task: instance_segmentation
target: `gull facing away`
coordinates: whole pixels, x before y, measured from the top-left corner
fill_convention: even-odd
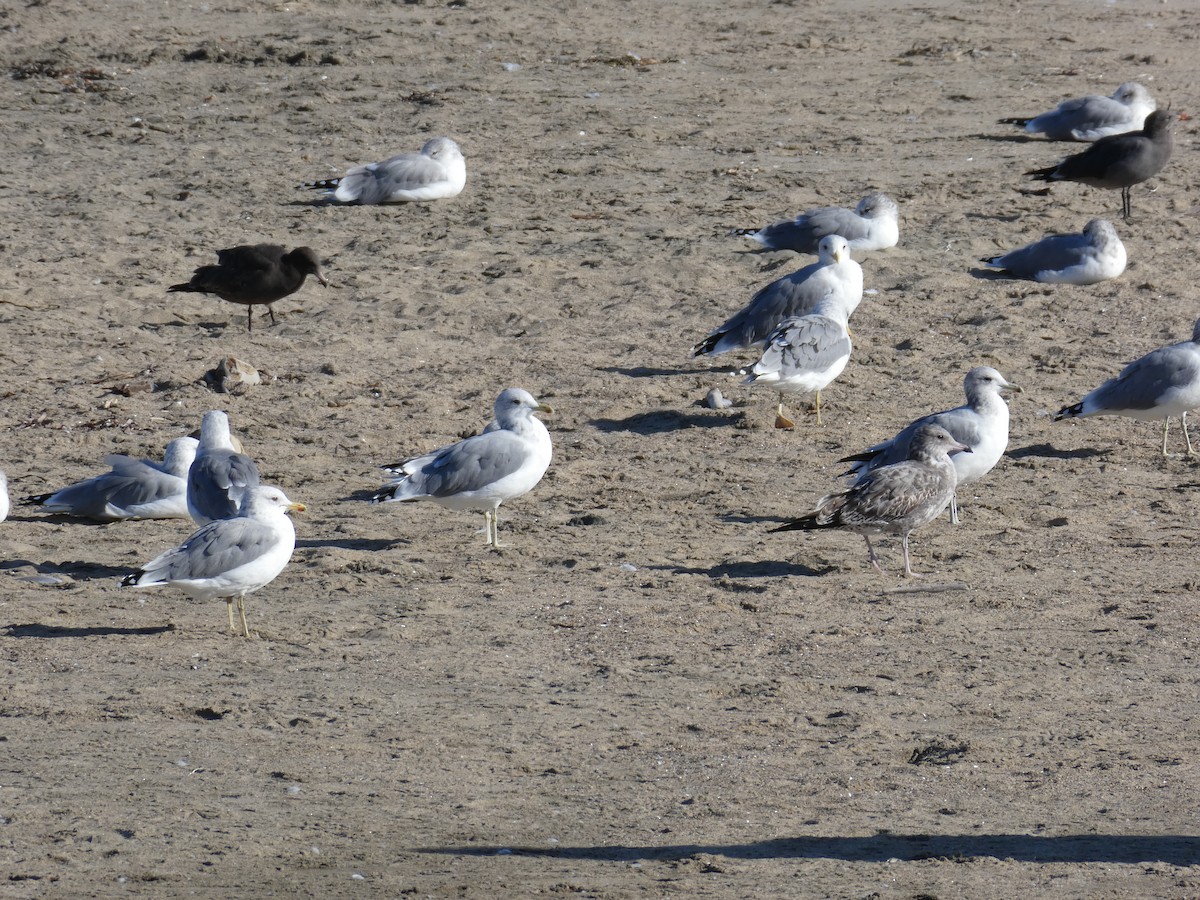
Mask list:
[[[457,143],[448,137],[436,137],[427,141],[419,153],[401,153],[381,162],[352,167],[341,177],[306,183],[301,186],[325,191],[337,202],[369,205],[393,202],[415,202],[451,198],[462,192],[466,182],[465,160]]]
[[[1049,139],[1059,141],[1094,141],[1101,138],[1140,129],[1148,115],[1156,109],[1156,102],[1145,87],[1136,81],[1120,84],[1111,97],[1091,95],[1064,101],[1055,109],[1032,118],[1001,118],[998,123],[1022,126],[1029,134],[1043,134]]]
[[[201,525],[238,515],[244,495],[248,489],[260,485],[259,469],[251,458],[235,450],[230,431],[228,416],[224,411],[214,410],[205,413],[201,424],[199,446],[187,476],[187,508],[194,521]]]
[[[0,471],[0,522],[2,522],[7,518],[10,508],[10,500],[7,485],[7,475],[2,471]]]
[[[1188,456],[1196,456],[1189,437],[1186,419],[1187,412],[1200,405],[1200,320],[1196,320],[1191,339],[1154,350],[1125,367],[1118,376],[1105,382],[1072,405],[1063,407],[1054,417],[1054,421],[1070,418],[1100,415],[1119,415],[1143,421],[1164,420],[1162,452],[1166,457],[1169,418],[1176,415],[1180,418]]]
[[[963,386],[967,404],[952,409],[927,415],[912,422],[893,437],[860,453],[842,458],[838,461],[854,463],[844,475],[857,475],[856,483],[863,481],[879,468],[908,459],[911,445],[919,428],[930,424],[942,427],[957,441],[970,449],[970,453],[955,452],[949,457],[955,468],[958,487],[980,480],[994,468],[1007,448],[1009,437],[1009,407],[1001,395],[1008,392],[1021,392],[1020,387],[1007,381],[996,369],[986,366],[971,368],[964,378]],[[955,525],[959,522],[957,498],[955,494],[950,501],[951,519]]]
[[[692,356],[717,355],[734,350],[762,346],[784,319],[810,314],[821,301],[830,296],[836,297],[845,308],[847,317],[856,309],[862,298],[863,288],[863,274],[860,265],[851,259],[848,242],[840,235],[829,235],[819,241],[819,261],[771,283],[759,290],[746,306],[692,348]]]
[[[180,437],[167,444],[163,462],[134,458],[120,454],[108,455],[104,461],[112,468],[109,472],[78,482],[57,491],[28,497],[22,501],[27,504],[38,505],[45,512],[101,521],[137,519],[190,518],[187,503],[187,475],[198,449],[198,441],[191,437]]]
[[[985,264],[1000,270],[999,274],[1046,283],[1089,285],[1118,277],[1125,270],[1127,259],[1125,248],[1112,224],[1104,219],[1093,219],[1087,223],[1081,234],[1052,235],[1017,250],[981,260]]]
[[[898,243],[899,235],[898,221],[899,211],[897,204],[885,194],[876,192],[863,197],[854,210],[840,207],[825,207],[808,210],[792,219],[774,223],[758,229],[734,229],[732,235],[750,237],[766,248],[772,250],[792,250],[798,253],[818,254],[820,239],[830,235],[839,235],[846,239],[850,250],[854,254],[893,247]]]
[[[273,325],[277,322],[271,304],[298,291],[308,275],[313,275],[322,286],[329,284],[320,268],[320,261],[315,251],[308,247],[300,247],[288,252],[283,246],[271,244],[239,246],[218,251],[218,264],[197,267],[189,282],[171,286],[167,292],[190,292],[214,294],[224,300],[247,306],[247,329],[252,332],[253,305],[266,305]]]
[[[495,421],[482,433],[428,454],[385,468],[399,476],[374,495],[373,502],[406,502],[429,500],[452,510],[479,510],[484,512],[488,546],[498,547],[498,508],[503,502],[525,495],[538,484],[551,462],[552,442],[546,427],[533,413],[538,412],[553,413],[552,408],[539,402],[525,390],[510,387],[500,393],[494,404]]]
[[[1131,214],[1131,187],[1147,180],[1160,172],[1169,160],[1173,149],[1173,117],[1165,111],[1157,110],[1147,116],[1143,128],[1137,131],[1102,138],[1081,152],[1065,158],[1057,165],[1025,172],[1035,180],[1052,181],[1072,181],[1096,187],[1121,190],[1123,219],[1128,220]]]
[[[290,560],[295,544],[295,529],[287,513],[305,511],[304,505],[292,501],[277,487],[259,485],[246,492],[236,517],[211,522],[194,533],[178,547],[169,550],[122,579],[122,586],[147,587],[170,585],[180,588],[188,597],[196,600],[225,599],[227,604],[229,631],[236,632],[232,607],[236,599],[245,638],[251,636],[245,613],[245,595],[261,588],[275,579]]]
[[[819,302],[813,314],[785,319],[769,338],[763,355],[751,368],[743,383],[769,385],[780,393],[775,424],[776,428],[791,429],[796,423],[784,415],[784,394],[815,394],[816,424],[821,425],[820,410],[820,391],[831,383],[844,370],[852,351],[848,327],[848,313],[844,298],[832,295]]]
[[[905,577],[920,577],[910,568],[909,537],[911,532],[936,519],[952,500],[957,481],[955,467],[947,454],[958,452],[971,453],[970,448],[954,439],[945,429],[937,425],[922,425],[916,432],[911,443],[908,460],[876,469],[851,487],[822,498],[813,512],[771,530],[771,532],[841,528],[861,534],[866,541],[871,564],[879,571],[883,571],[870,540],[872,534],[902,534]]]

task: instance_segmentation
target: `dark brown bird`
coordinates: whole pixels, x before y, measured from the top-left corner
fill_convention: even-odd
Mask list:
[[[1123,218],[1128,219],[1131,214],[1130,190],[1133,185],[1146,181],[1161,171],[1169,160],[1173,149],[1172,125],[1173,117],[1167,111],[1157,110],[1148,115],[1141,130],[1107,137],[1096,141],[1084,151],[1067,157],[1055,166],[1024,173],[1037,180],[1050,181],[1073,181],[1096,187],[1121,190]]]
[[[218,264],[197,267],[189,282],[170,286],[168,292],[193,292],[214,294],[226,301],[248,305],[247,331],[252,331],[252,305],[266,305],[273,325],[276,321],[271,304],[297,291],[311,273],[324,287],[328,283],[320,268],[320,261],[315,251],[308,247],[300,247],[288,252],[282,245],[259,244],[234,247],[218,251]]]

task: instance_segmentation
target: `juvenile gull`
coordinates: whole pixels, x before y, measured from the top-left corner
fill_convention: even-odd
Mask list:
[[[332,198],[340,202],[366,205],[393,202],[427,201],[454,197],[463,190],[466,180],[465,160],[457,143],[448,137],[436,137],[426,142],[419,153],[401,153],[381,162],[362,165],[350,169],[341,177],[307,183],[302,186],[330,192]]]
[[[291,502],[281,489],[270,486],[257,486],[246,492],[236,517],[211,522],[198,530],[179,546],[162,554],[122,580],[124,586],[148,587],[174,585],[195,600],[226,599],[229,629],[234,632],[233,604],[236,599],[244,637],[250,637],[243,597],[271,582],[280,574],[290,559],[295,545],[295,530],[287,514],[292,511],[304,512],[303,504]]]
[[[53,492],[26,497],[24,503],[38,505],[46,512],[102,521],[133,519],[189,518],[187,503],[187,474],[197,452],[198,441],[190,437],[180,437],[168,443],[162,463],[147,459],[137,459],[121,454],[108,455],[105,460],[112,470]]]
[[[536,401],[525,389],[509,388],[500,393],[494,404],[495,421],[482,433],[428,454],[386,468],[399,476],[374,495],[373,502],[430,500],[449,509],[484,511],[488,545],[498,547],[498,508],[501,503],[524,495],[536,486],[549,466],[552,455],[551,438],[543,423],[532,414],[537,411],[552,413],[551,407]]]
[[[206,412],[202,420],[200,440],[195,459],[188,470],[187,481],[187,508],[193,520],[202,525],[216,520],[229,518],[238,514],[243,497],[248,488],[258,486],[260,482],[258,468],[251,458],[234,450],[227,413],[219,410]]]
[[[969,447],[957,441],[940,425],[923,425],[917,431],[910,445],[909,458],[905,461],[879,468],[851,487],[822,498],[813,512],[771,530],[772,532],[832,528],[842,528],[862,535],[866,541],[871,564],[882,573],[882,568],[869,539],[872,534],[902,534],[905,576],[918,576],[911,568],[908,541],[912,531],[934,520],[947,507],[953,496],[957,479],[955,467],[947,454],[955,452],[971,452]]]
[[[863,197],[854,210],[840,207],[825,207],[808,210],[792,219],[779,222],[757,229],[734,229],[733,235],[750,237],[766,248],[773,250],[792,250],[799,253],[818,254],[820,239],[830,235],[839,235],[846,239],[853,254],[896,246],[899,237],[897,204],[885,194],[876,192]]]
[[[0,522],[2,522],[7,518],[10,508],[10,500],[7,487],[7,475],[2,471],[0,471]]]
[[[692,348],[692,356],[717,355],[733,350],[762,346],[784,319],[810,314],[821,300],[833,296],[845,307],[847,318],[857,308],[863,294],[863,274],[860,265],[851,259],[848,243],[842,236],[832,235],[821,238],[819,245],[819,260],[760,289],[746,306]]]
[[[957,441],[967,446],[971,453],[953,453],[950,457],[956,471],[958,487],[981,479],[997,464],[1007,447],[1009,436],[1009,407],[1001,395],[1006,392],[1020,392],[1021,388],[1007,381],[995,368],[980,366],[971,369],[965,376],[963,385],[967,403],[956,408],[924,416],[910,423],[891,439],[875,445],[860,453],[842,458],[838,462],[853,462],[846,474],[857,475],[856,483],[865,480],[874,470],[908,459],[911,445],[919,428],[930,424],[942,427]],[[950,504],[952,522],[957,524],[959,520],[956,497],[952,496]]]
[[[1099,415],[1118,415],[1144,421],[1164,420],[1162,452],[1166,457],[1169,416],[1180,417],[1188,456],[1197,455],[1190,442],[1186,419],[1187,412],[1200,405],[1200,320],[1196,321],[1191,339],[1154,350],[1125,367],[1118,376],[1105,382],[1085,396],[1080,402],[1064,407],[1055,415],[1054,420]]]
[[[784,394],[815,394],[816,420],[820,426],[820,391],[831,383],[845,368],[852,350],[848,327],[848,313],[844,299],[831,294],[819,302],[812,314],[785,319],[769,338],[763,355],[752,367],[743,383],[769,385],[779,392],[780,397],[775,424],[777,428],[790,429],[796,424],[784,414]]]
[[[1107,189],[1120,189],[1122,198],[1122,216],[1127,220],[1131,214],[1131,187],[1147,180],[1162,170],[1170,158],[1173,147],[1173,117],[1165,111],[1157,110],[1148,115],[1141,130],[1101,138],[1082,152],[1067,157],[1057,165],[1024,173],[1038,181],[1072,181]]]
[[[213,294],[227,301],[247,305],[247,331],[252,331],[253,305],[266,305],[273,325],[276,321],[271,304],[299,290],[308,275],[312,275],[325,287],[327,281],[320,268],[320,261],[315,251],[308,247],[300,247],[288,252],[283,246],[271,244],[239,246],[218,251],[218,264],[197,267],[189,282],[171,286],[167,292],[193,292]]]
[[[1055,109],[1032,118],[1007,118],[999,120],[1000,124],[1022,125],[1029,134],[1043,134],[1051,140],[1066,141],[1094,141],[1101,138],[1140,129],[1148,115],[1156,109],[1156,102],[1145,87],[1137,82],[1126,82],[1118,87],[1111,97],[1091,95],[1064,101]]]
[[[1118,277],[1125,270],[1127,259],[1126,251],[1113,225],[1104,219],[1093,219],[1087,223],[1081,234],[1052,235],[1019,249],[980,261],[999,270],[1001,274],[1047,283],[1087,285]]]

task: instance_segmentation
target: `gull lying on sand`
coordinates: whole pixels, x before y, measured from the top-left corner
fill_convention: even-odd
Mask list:
[[[1007,118],[999,120],[999,124],[1011,124],[1021,126],[1030,134],[1045,134],[1050,140],[1071,141],[1094,141],[1101,138],[1140,129],[1148,115],[1156,109],[1156,102],[1144,86],[1136,82],[1126,82],[1118,87],[1111,97],[1091,95],[1064,101],[1055,109],[1032,118]]]
[[[883,571],[870,540],[872,534],[902,534],[905,576],[918,576],[911,568],[909,552],[909,536],[911,532],[934,520],[950,504],[957,482],[955,468],[947,454],[957,452],[970,452],[970,448],[954,439],[945,429],[937,425],[923,425],[916,432],[910,446],[910,455],[906,461],[879,468],[851,487],[822,498],[813,512],[771,530],[772,532],[842,528],[862,535],[867,543],[870,563],[878,570]]]
[[[1001,274],[1047,283],[1087,285],[1118,277],[1126,267],[1127,257],[1125,248],[1112,224],[1104,219],[1094,219],[1088,222],[1081,234],[1052,235],[1019,249],[980,261],[999,270]]]
[[[792,250],[799,253],[815,254],[819,252],[819,243],[822,238],[831,235],[839,235],[847,240],[850,251],[856,254],[896,246],[899,237],[897,204],[883,193],[871,193],[862,199],[854,210],[838,207],[825,207],[808,210],[792,219],[779,222],[757,229],[735,229],[731,234],[750,237],[770,250]]]
[[[525,495],[538,484],[550,464],[552,453],[551,438],[543,423],[532,414],[539,411],[551,413],[552,409],[520,388],[509,388],[500,393],[494,404],[495,421],[482,433],[428,454],[386,468],[399,476],[374,495],[373,502],[430,500],[449,509],[484,511],[488,545],[498,547],[498,508],[503,502]]]
[[[327,191],[335,201],[367,205],[394,202],[413,202],[452,198],[463,190],[466,180],[465,160],[457,143],[448,137],[436,137],[426,142],[419,153],[401,153],[381,162],[362,165],[349,169],[343,176],[304,184],[305,187]]]
[[[287,514],[292,511],[304,511],[305,507],[288,499],[282,490],[269,486],[257,486],[246,492],[236,517],[211,522],[198,530],[179,546],[162,554],[122,580],[122,586],[149,587],[173,585],[195,600],[226,599],[229,629],[235,631],[233,605],[236,599],[244,637],[250,637],[244,602],[245,595],[265,586],[280,574],[290,559],[295,545],[295,530]]]
[[[1055,415],[1054,420],[1099,415],[1120,415],[1144,421],[1164,420],[1162,452],[1166,457],[1169,416],[1180,417],[1188,456],[1197,455],[1190,442],[1186,419],[1187,412],[1200,405],[1200,320],[1196,321],[1191,339],[1154,350],[1125,367],[1118,376],[1105,382],[1085,396],[1080,402],[1064,407]]]
[[[897,435],[858,454],[845,457],[838,461],[855,463],[844,475],[857,475],[856,483],[863,481],[875,470],[908,459],[911,445],[920,427],[931,424],[941,426],[957,441],[967,446],[971,453],[953,453],[950,458],[955,467],[958,487],[981,480],[997,464],[1007,447],[1009,436],[1009,408],[1001,394],[1012,391],[1020,392],[1021,388],[1007,381],[996,369],[986,366],[971,368],[964,379],[965,405],[919,418],[902,429]],[[952,496],[950,506],[952,523],[959,522],[957,496]]]

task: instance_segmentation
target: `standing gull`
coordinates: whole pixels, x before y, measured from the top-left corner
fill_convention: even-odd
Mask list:
[[[798,253],[818,254],[820,239],[830,235],[839,235],[846,239],[853,254],[896,246],[899,237],[897,204],[885,194],[876,192],[866,195],[853,210],[840,207],[825,207],[808,210],[792,219],[774,223],[758,229],[734,229],[733,235],[750,237],[767,249],[776,250],[792,250]]]
[[[1172,116],[1165,111],[1157,110],[1149,114],[1141,130],[1102,138],[1080,153],[1067,157],[1057,165],[1024,173],[1037,180],[1050,181],[1066,180],[1107,189],[1120,189],[1122,198],[1122,216],[1127,220],[1131,214],[1131,187],[1147,180],[1161,171],[1169,160],[1173,149]]]
[[[498,547],[498,508],[501,503],[528,493],[541,479],[551,462],[552,446],[549,432],[533,412],[553,412],[550,407],[537,401],[525,389],[509,388],[500,393],[494,404],[495,422],[483,433],[430,453],[386,468],[399,476],[374,495],[373,502],[430,500],[449,509],[484,511],[488,545]]]
[[[281,489],[269,486],[257,486],[246,492],[236,517],[211,522],[198,530],[179,546],[162,554],[122,580],[122,586],[148,587],[174,585],[195,600],[225,599],[227,603],[229,630],[234,632],[233,604],[236,599],[244,637],[250,637],[243,598],[274,580],[290,560],[295,544],[295,530],[287,514],[292,511],[305,511],[303,504],[291,502]]]
[[[1197,455],[1190,442],[1186,419],[1187,412],[1200,405],[1200,320],[1196,321],[1191,339],[1154,350],[1125,367],[1118,376],[1105,382],[1085,396],[1080,402],[1064,407],[1055,415],[1054,420],[1099,415],[1120,415],[1144,421],[1164,420],[1162,452],[1166,457],[1169,417],[1180,417],[1188,456]]]
[[[195,459],[187,473],[187,507],[192,518],[200,525],[237,515],[246,489],[260,485],[260,478],[257,466],[251,458],[234,450],[227,413],[219,410],[206,412],[202,420],[200,440]]]
[[[837,298],[845,308],[847,317],[857,308],[863,294],[863,274],[860,265],[851,259],[848,243],[842,236],[832,235],[821,238],[819,246],[819,260],[760,289],[746,306],[692,348],[692,356],[717,355],[730,351],[763,345],[785,318],[811,314],[819,302],[830,296]]]
[[[942,427],[957,441],[967,446],[971,453],[954,453],[950,458],[955,467],[958,487],[981,479],[997,464],[1007,447],[1009,436],[1009,407],[1001,395],[1011,391],[1020,392],[1021,388],[1007,381],[996,369],[986,366],[971,368],[964,378],[963,386],[967,403],[956,408],[924,416],[912,422],[890,439],[839,461],[854,463],[846,474],[857,475],[856,483],[866,479],[876,470],[908,459],[912,442],[921,427],[932,424]],[[952,522],[957,524],[959,520],[956,497],[952,496],[950,505]]]
[[[1000,124],[1021,125],[1029,134],[1045,134],[1048,139],[1060,141],[1093,141],[1105,137],[1137,130],[1141,128],[1147,116],[1156,109],[1156,102],[1144,86],[1136,82],[1126,82],[1118,87],[1111,97],[1091,95],[1064,101],[1055,109],[1032,118],[1007,118],[999,120]]]
[[[852,350],[848,327],[848,313],[844,298],[831,295],[819,302],[813,314],[785,319],[769,338],[763,356],[751,368],[744,383],[769,385],[779,392],[780,397],[775,424],[777,428],[790,429],[796,424],[784,414],[784,394],[815,394],[816,424],[821,425],[820,410],[820,391],[831,383],[845,368]]]
[[[917,576],[910,566],[909,537],[911,532],[934,520],[951,502],[957,481],[956,470],[948,455],[954,452],[971,452],[969,447],[957,441],[940,425],[922,425],[911,442],[908,460],[879,468],[849,488],[822,498],[813,512],[771,530],[772,532],[842,528],[862,535],[867,543],[870,563],[879,571],[883,571],[869,538],[873,534],[902,534],[904,576]]]
[[[1046,283],[1089,285],[1117,277],[1125,270],[1127,259],[1126,251],[1113,225],[1104,219],[1094,219],[1088,222],[1081,234],[1052,235],[1019,249],[980,261],[1000,270],[999,274]]]
[[[218,264],[197,267],[189,282],[171,286],[167,292],[192,292],[213,294],[227,301],[247,305],[247,331],[252,331],[253,305],[266,305],[273,325],[276,321],[271,304],[299,290],[308,275],[312,274],[323,287],[327,285],[316,252],[308,247],[300,247],[288,252],[283,246],[271,244],[239,246],[218,251]]]
[[[463,190],[466,180],[465,160],[457,143],[448,137],[436,137],[426,142],[419,153],[401,153],[381,162],[362,165],[350,169],[341,177],[306,183],[304,187],[328,191],[337,202],[367,205],[394,202],[410,202],[452,198]]]
[[[180,437],[168,443],[162,463],[147,459],[138,459],[119,454],[109,455],[104,459],[112,470],[53,492],[28,497],[22,502],[39,505],[46,512],[102,521],[133,519],[189,518],[187,503],[187,474],[197,452],[198,441],[190,437]]]

